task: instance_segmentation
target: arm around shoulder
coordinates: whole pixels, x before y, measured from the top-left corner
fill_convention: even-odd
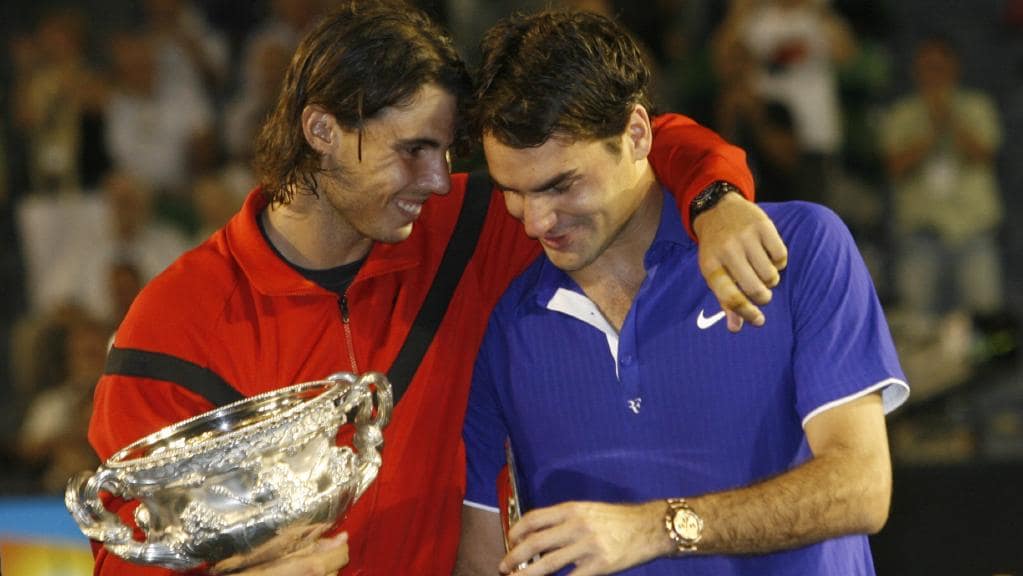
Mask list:
[[[757,325],[763,325],[764,317],[758,306],[770,301],[772,287],[776,285],[787,258],[786,248],[772,222],[759,207],[753,204],[754,184],[743,150],[728,143],[718,135],[682,115],[666,114],[653,119],[654,137],[649,159],[658,178],[676,197],[684,224],[694,239],[699,238],[700,269],[708,285],[729,315],[728,326],[733,331],[739,331],[744,320]],[[739,194],[725,194],[697,216],[691,213],[691,207],[698,198],[713,192],[720,183]],[[736,201],[743,197],[751,202]]]
[[[687,117],[676,114],[664,114],[652,118],[653,140],[649,158],[652,167],[658,179],[674,193],[684,217],[684,223],[690,232],[688,209],[689,205],[699,193],[718,179],[735,185],[747,199],[754,200],[754,182],[743,150],[726,142],[720,135]]]

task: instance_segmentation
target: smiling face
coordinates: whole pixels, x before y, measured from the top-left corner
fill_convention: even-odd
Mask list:
[[[425,202],[434,194],[446,194],[450,189],[450,171],[447,153],[453,141],[456,112],[456,98],[433,83],[421,89],[407,106],[386,108],[376,117],[366,122],[361,132],[361,144],[359,130],[342,128],[328,115],[310,118],[309,142],[323,154],[323,172],[318,175],[319,191],[333,210],[338,225],[346,227],[371,240],[389,243],[402,241],[409,236]],[[329,130],[315,124],[322,121]]]
[[[484,136],[483,144],[491,177],[503,192],[508,212],[523,223],[527,235],[540,241],[547,256],[554,265],[570,273],[583,271],[594,264],[630,248],[645,250],[656,228],[660,202],[659,196],[649,193],[655,182],[646,159],[649,140],[649,124],[644,111],[634,114],[625,133],[609,140],[587,140],[571,142],[556,136],[538,147],[516,148],[505,144],[490,134]]]

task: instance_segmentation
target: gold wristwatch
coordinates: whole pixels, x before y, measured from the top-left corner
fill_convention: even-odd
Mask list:
[[[685,499],[670,498],[666,500],[668,508],[665,517],[665,527],[668,535],[676,545],[679,554],[689,554],[697,551],[697,544],[702,536],[703,520],[689,505]]]

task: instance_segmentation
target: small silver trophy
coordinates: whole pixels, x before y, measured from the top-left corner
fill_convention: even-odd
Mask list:
[[[511,547],[508,534],[512,526],[522,517],[522,510],[520,497],[517,485],[517,471],[509,438],[505,440],[506,469],[505,467],[506,478],[500,479],[506,481],[505,485],[499,486],[499,497],[503,505],[501,510],[502,524],[502,531],[504,538],[505,550],[509,551]]]
[[[506,466],[498,481],[498,489],[499,499],[503,505],[500,511],[505,548],[506,552],[511,550],[511,543],[509,539],[509,533],[513,525],[521,519],[524,510],[518,487],[518,474],[510,438],[506,438],[505,444]],[[532,562],[538,561],[539,557],[537,556],[529,560],[521,563],[514,567],[516,571],[524,569]]]
[[[203,568],[217,575],[272,560],[299,548],[326,532],[374,480],[381,464],[382,429],[388,421],[393,403],[390,383],[379,373],[363,374],[339,373],[320,381],[307,382],[248,398],[166,427],[120,450],[94,472],[82,472],[69,480],[64,503],[87,538],[101,542],[111,552],[131,562],[180,570]],[[137,503],[133,519],[145,537],[141,542],[133,537],[133,529],[104,507],[99,492]],[[352,446],[337,446],[337,430],[350,419],[355,429]]]

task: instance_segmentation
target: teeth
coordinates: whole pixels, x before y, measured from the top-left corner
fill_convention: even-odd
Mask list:
[[[400,209],[414,216],[416,216],[420,213],[422,208],[422,204],[420,203],[405,201],[398,199],[396,203]]]

